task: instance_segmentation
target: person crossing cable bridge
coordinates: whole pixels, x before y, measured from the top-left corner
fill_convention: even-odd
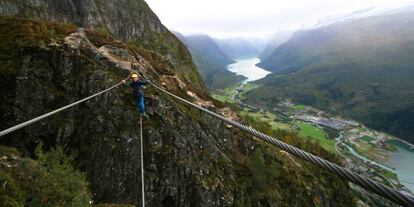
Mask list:
[[[127,81],[123,80],[123,83],[133,89],[133,95],[134,101],[138,111],[139,112],[141,117],[148,117],[145,111],[144,99],[143,86],[151,82],[148,80],[140,80],[138,79],[138,75],[135,73],[134,73],[129,77],[131,78],[131,82],[127,83],[125,82]]]

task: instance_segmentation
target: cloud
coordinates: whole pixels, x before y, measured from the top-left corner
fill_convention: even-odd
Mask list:
[[[176,0],[172,1],[160,0],[145,0],[169,29],[178,31],[185,34],[202,33],[206,33],[216,37],[231,36],[266,36],[281,30],[294,30],[304,25],[311,25],[328,16],[341,16],[352,12],[358,10],[370,7],[378,7],[387,8],[398,7],[403,5],[414,4],[414,0],[311,0],[292,0],[288,1],[284,0]]]

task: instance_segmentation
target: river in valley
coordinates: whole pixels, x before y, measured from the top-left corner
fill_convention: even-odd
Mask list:
[[[404,143],[397,140],[391,140],[387,143],[394,145],[398,150],[395,152],[391,153],[389,160],[385,163],[389,166],[395,169],[395,173],[396,172],[401,183],[406,187],[412,192],[414,193],[414,149],[410,148],[410,146]]]
[[[353,155],[362,160],[367,161],[384,169],[392,172],[397,174],[399,181],[414,194],[414,150],[407,144],[397,140],[391,140],[386,142],[396,147],[397,151],[389,153],[389,159],[384,163],[379,162],[371,160],[359,154],[351,147],[345,144],[344,144]]]
[[[383,163],[371,160],[359,154],[353,149],[349,146],[346,146],[350,151],[353,155],[365,161],[368,161],[384,169],[388,170],[397,174],[400,182],[412,192],[414,193],[414,149],[410,149],[410,146],[404,143],[397,140],[387,141],[398,149],[396,152],[390,152],[389,159],[387,162]],[[227,68],[230,71],[243,76],[247,78],[239,87],[235,89],[232,98],[236,100],[237,95],[244,84],[257,80],[264,78],[267,75],[272,73],[256,66],[256,64],[260,62],[260,58],[245,58],[243,59],[235,59],[236,63],[228,65]],[[339,142],[341,138],[335,141]],[[239,99],[238,101],[243,104]]]

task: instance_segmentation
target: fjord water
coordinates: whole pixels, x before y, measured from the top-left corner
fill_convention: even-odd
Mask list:
[[[388,143],[394,145],[398,150],[395,152],[391,154],[390,158],[387,162],[386,164],[391,167],[394,168],[400,180],[400,182],[412,192],[414,193],[414,149],[410,149],[410,146],[402,142],[395,140],[390,140],[392,141],[388,141]]]
[[[390,152],[390,156],[389,160],[384,163],[375,163],[383,168],[396,173],[401,183],[406,187],[412,192],[414,193],[414,165],[412,164],[414,161],[414,149],[410,149],[410,146],[397,140],[387,141],[398,149],[396,152]],[[271,73],[255,65],[260,62],[260,58],[242,58],[240,59],[235,59],[236,63],[228,65],[227,68],[228,70],[237,74],[238,75],[244,75],[247,79],[243,82],[245,83],[261,79]],[[369,160],[366,158],[361,156],[355,152],[359,157],[365,160]],[[368,161],[372,162],[371,160]],[[392,169],[388,168],[391,167]]]
[[[227,68],[228,70],[237,74],[237,75],[241,75],[247,78],[244,82],[249,82],[261,79],[262,78],[271,73],[271,72],[265,70],[261,68],[256,66],[256,64],[260,62],[259,58],[254,57],[252,58],[235,59],[236,63],[228,65]]]

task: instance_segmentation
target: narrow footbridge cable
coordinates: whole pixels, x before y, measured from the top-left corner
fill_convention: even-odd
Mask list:
[[[189,105],[218,119],[260,139],[285,151],[295,156],[311,163],[319,167],[329,171],[338,176],[362,187],[368,190],[397,203],[404,206],[414,207],[414,197],[406,193],[398,191],[382,184],[376,182],[369,178],[349,170],[336,164],[319,157],[283,142],[260,132],[250,127],[248,127],[237,122],[226,118],[214,112],[195,104],[172,93],[150,82],[149,83],[154,87],[160,91],[169,95],[176,99]]]
[[[128,79],[128,76],[127,78],[113,86],[102,91],[94,94],[81,100],[75,102],[57,109],[48,113],[42,115],[37,117],[30,120],[14,126],[10,128],[4,130],[0,132],[0,137],[19,129],[41,120],[55,114],[67,109],[84,102],[93,98],[109,91],[117,87],[122,84],[124,80]]]
[[[283,150],[295,156],[311,163],[319,167],[329,171],[337,175],[368,190],[397,203],[404,206],[414,207],[414,197],[406,193],[401,192],[384,185],[376,182],[367,177],[361,175],[344,168],[336,164],[304,151],[283,142],[237,122],[226,118],[214,112],[204,108],[178,96],[173,94],[149,81],[149,83],[160,91],[167,94],[172,97],[193,107],[241,130],[258,138]],[[111,90],[123,84],[124,80],[109,88],[78,101],[45,114],[0,132],[0,137],[26,126],[41,120],[52,115],[79,104]],[[143,159],[142,132],[141,132],[141,159]],[[143,163],[141,160],[141,167],[142,181],[143,181]],[[142,183],[142,193],[144,196],[144,181]],[[146,203],[143,196],[142,201],[143,205]],[[140,119],[141,130],[142,130],[142,123]]]
[[[142,124],[142,117],[140,117],[140,142],[141,150],[140,148],[141,158],[141,193],[142,207],[145,207],[145,190],[144,173],[144,169],[143,148],[143,141]]]

